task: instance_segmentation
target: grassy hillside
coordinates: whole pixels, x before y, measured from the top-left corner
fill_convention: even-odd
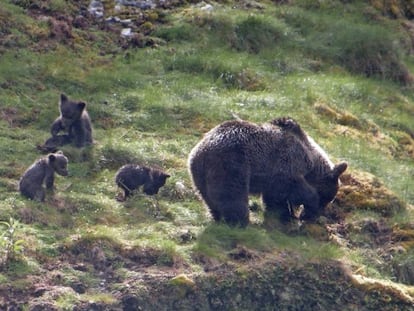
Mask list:
[[[364,1],[250,1],[198,3],[166,2],[163,8],[142,11],[131,7],[115,10],[111,1],[104,1],[106,18],[115,13],[122,19],[133,19],[135,35],[125,38],[120,36],[122,25],[94,18],[85,13],[88,1],[30,1],[6,0],[0,8],[0,202],[0,309],[18,305],[24,310],[95,310],[173,309],[192,310],[253,309],[257,300],[263,301],[260,310],[272,309],[275,304],[281,310],[323,310],[327,308],[354,310],[410,310],[414,301],[414,132],[413,57],[414,27],[407,7],[384,6]],[[314,224],[284,226],[271,219],[264,222],[260,198],[252,198],[251,224],[247,229],[230,228],[223,224],[213,224],[205,208],[192,189],[186,166],[188,153],[206,131],[221,122],[236,117],[260,123],[285,115],[293,117],[336,161],[345,160],[350,165],[336,201],[328,210],[328,218]],[[36,147],[48,138],[51,123],[58,115],[58,98],[62,91],[72,98],[86,101],[94,128],[95,145],[81,150],[67,145],[61,149],[69,157],[69,177],[56,177],[56,189],[43,204],[22,198],[17,189],[18,180],[28,166],[42,155]],[[124,203],[115,200],[118,190],[114,182],[114,174],[121,165],[132,162],[161,166],[172,176],[156,197],[139,194]]]

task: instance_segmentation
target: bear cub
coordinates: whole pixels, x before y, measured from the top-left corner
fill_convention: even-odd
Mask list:
[[[54,182],[54,172],[62,176],[68,176],[68,171],[67,169],[68,159],[62,152],[58,152],[49,154],[39,159],[26,170],[19,182],[19,189],[22,195],[30,199],[43,202],[45,199],[46,192],[43,186],[44,183],[47,190],[53,190]]]
[[[152,195],[157,194],[160,188],[166,184],[166,180],[171,176],[164,172],[160,169],[141,165],[133,164],[126,164],[119,169],[116,174],[115,179],[116,184],[124,191],[124,198],[118,198],[118,200],[123,201],[133,194],[133,191],[137,189],[141,186],[143,186],[143,192],[148,195]]]
[[[52,123],[51,130],[52,137],[47,140],[43,146],[38,147],[40,150],[49,151],[49,152],[57,149],[57,147],[62,146],[73,142],[76,147],[81,148],[87,145],[91,145],[93,142],[91,121],[88,113],[86,109],[86,103],[79,101],[71,101],[65,94],[61,94],[59,104],[60,116]],[[63,135],[59,135],[60,131],[64,133]]]

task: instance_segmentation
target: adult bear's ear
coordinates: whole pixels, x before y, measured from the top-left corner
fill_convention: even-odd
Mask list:
[[[60,100],[61,102],[65,102],[69,99],[68,98],[63,92],[60,96]]]
[[[339,178],[340,175],[347,169],[348,165],[346,162],[342,162],[340,163],[335,165],[333,169],[332,173],[334,177],[335,178]]]
[[[162,181],[163,180],[166,181],[167,179],[168,177],[169,179],[170,175],[165,173],[162,173],[160,177]]]
[[[87,104],[83,102],[79,102],[77,105],[79,110],[82,111],[85,109],[86,105]]]
[[[55,161],[56,157],[54,154],[49,154],[48,158],[50,162],[51,162]]]

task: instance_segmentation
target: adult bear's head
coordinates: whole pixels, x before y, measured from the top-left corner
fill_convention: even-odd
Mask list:
[[[312,173],[305,176],[306,181],[315,188],[319,196],[319,204],[322,209],[329,203],[333,201],[337,193],[338,189],[340,185],[340,181],[339,177],[344,173],[348,166],[346,162],[341,162],[341,163],[334,165],[331,170],[322,174],[316,174]]]

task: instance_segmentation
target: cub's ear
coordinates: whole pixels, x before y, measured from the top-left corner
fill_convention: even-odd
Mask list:
[[[79,102],[80,103],[77,103],[78,108],[81,112],[82,111],[85,109],[86,105],[87,104],[83,102]]]
[[[164,174],[165,178],[167,178],[172,177],[168,174]]]
[[[48,158],[50,162],[54,162],[56,160],[56,156],[54,154],[50,154],[49,153]]]
[[[332,173],[335,178],[339,178],[340,175],[347,169],[348,165],[346,162],[342,162],[340,163],[335,165],[333,169]]]

